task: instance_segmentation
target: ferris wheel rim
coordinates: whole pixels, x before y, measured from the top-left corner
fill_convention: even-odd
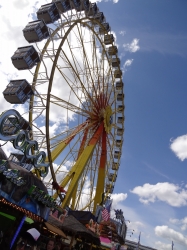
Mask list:
[[[46,123],[46,136],[48,141],[47,143],[49,146],[47,146],[48,150],[49,150],[48,154],[50,163],[50,165],[52,165],[52,161],[50,159],[50,147],[49,132],[49,109],[47,109],[46,115],[48,112],[48,117],[46,120],[48,123],[47,125]],[[37,73],[36,75],[35,73],[33,80],[33,85],[36,82],[39,70],[40,70],[40,64],[42,63],[39,63],[37,67],[35,72]],[[49,88],[52,87],[52,81],[50,76],[50,83],[48,89],[48,98],[46,107],[49,106],[50,106],[50,99]],[[42,55],[44,54],[50,42],[50,38],[49,38],[44,47],[42,51]],[[78,23],[82,23],[81,22],[80,20],[74,20],[75,23],[69,28],[69,33],[73,27]],[[51,36],[55,36],[60,29],[62,27],[58,26],[54,31]],[[101,24],[95,20],[87,17],[84,18],[80,19],[83,20],[89,19],[91,21],[97,22],[101,27],[103,25]],[[30,105],[29,118],[29,120],[32,121],[32,109]],[[53,172],[54,178],[53,178],[55,181],[55,174],[53,170],[53,166],[49,166],[51,167],[51,172]],[[101,41],[101,45],[102,45],[105,51],[106,56],[107,54],[105,47]],[[65,38],[64,37],[62,42],[61,40],[62,46],[65,40]],[[56,67],[54,62],[53,61],[54,70],[55,72],[55,67]],[[33,98],[30,102],[30,104],[31,106],[33,102]],[[96,30],[92,30],[95,34],[96,35],[97,35],[95,31]],[[59,44],[59,48],[61,47]],[[57,59],[58,61],[58,57],[57,55]],[[53,71],[53,75],[54,77],[54,73]],[[35,85],[32,86],[35,87]],[[108,61],[109,63],[109,58]],[[111,71],[112,73],[112,68]],[[60,49],[59,50],[60,52]],[[113,77],[113,74],[112,75]]]
[[[52,164],[51,152],[50,148],[49,131],[49,119],[50,101],[50,96],[52,85],[56,67],[57,61],[62,47],[69,34],[75,25],[76,26],[79,22],[81,25],[82,21],[89,19],[91,21],[97,22],[98,25],[100,25],[100,23],[91,18],[83,18],[80,20],[75,20],[74,22],[69,28],[58,47],[53,64],[51,73],[48,87],[46,111],[46,129],[47,147],[48,157],[50,165],[51,172],[53,179],[53,181],[56,181],[56,179]],[[91,29],[94,34],[95,35],[96,35],[101,44],[103,49],[105,51],[106,57],[107,55],[107,53],[105,48],[101,40],[93,28],[92,30],[91,27],[86,23],[84,23],[84,25]],[[58,30],[53,31],[52,37],[61,29],[63,24],[58,28]],[[108,56],[107,58],[108,60],[108,64],[109,62]]]

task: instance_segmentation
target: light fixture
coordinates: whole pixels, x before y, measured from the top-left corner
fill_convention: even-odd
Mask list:
[[[33,213],[28,210],[25,209],[25,208],[17,206],[16,204],[9,202],[7,202],[4,198],[0,198],[0,202],[2,202],[2,203],[11,207],[23,213],[28,217],[36,221],[43,222],[43,218]]]

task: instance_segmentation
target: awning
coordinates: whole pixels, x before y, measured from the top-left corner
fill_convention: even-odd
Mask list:
[[[96,221],[96,217],[89,211],[68,211],[68,215],[72,215],[80,222],[85,225],[85,224],[89,223],[90,219],[94,220],[95,221]]]
[[[62,236],[62,237],[67,239],[67,237],[62,230],[57,227],[56,227],[51,224],[47,222],[44,223],[48,230],[49,230],[61,236]]]
[[[73,234],[74,235],[80,236],[84,238],[86,238],[87,242],[94,242],[95,245],[99,246],[100,244],[100,240],[98,236],[90,230],[88,229],[82,224],[74,217],[71,215],[67,215],[69,216],[65,217],[64,222],[62,223],[56,219],[55,219],[51,216],[49,216],[48,221],[49,222],[54,225],[63,230],[69,235],[69,233]]]

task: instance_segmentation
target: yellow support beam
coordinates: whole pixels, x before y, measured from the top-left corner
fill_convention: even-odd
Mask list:
[[[62,203],[62,207],[66,207],[70,201],[71,198],[75,188],[83,172],[88,161],[92,155],[93,152],[97,143],[101,136],[102,135],[104,126],[102,122],[94,134],[89,143],[85,148],[75,164],[72,168],[67,176],[65,177],[60,186],[65,187],[69,180],[70,180],[70,175],[72,178],[68,188],[66,195]],[[57,198],[57,194],[56,193],[53,197],[53,198]]]
[[[77,183],[74,189],[72,196],[72,202],[71,209],[75,210],[73,209],[75,209],[75,204],[76,206],[75,201],[76,203],[77,193],[78,183]]]
[[[89,123],[85,122],[84,123],[80,125],[73,131],[72,132],[68,137],[69,138],[67,138],[57,145],[57,147],[52,150],[51,155],[52,161],[53,163],[56,159],[61,153],[70,142],[75,136],[78,133]],[[46,162],[49,162],[48,157],[46,157]]]
[[[102,139],[102,150],[101,154],[100,163],[98,174],[97,184],[95,197],[94,202],[93,214],[95,214],[96,210],[97,203],[98,204],[100,204],[102,200],[102,194],[104,193],[105,177],[106,179],[105,172],[106,162],[107,158],[106,141],[106,132],[104,129]]]
[[[83,138],[81,143],[81,147],[80,147],[77,159],[77,161],[79,157],[83,151],[85,147],[87,137],[88,133],[88,126],[85,130]],[[77,201],[80,197],[80,193],[78,197],[77,198],[77,194],[78,182],[76,186],[74,189],[74,191],[72,195],[72,201],[71,208],[74,209],[75,209],[76,203],[75,205],[76,199]]]
[[[54,162],[56,159],[65,148],[68,144],[67,145],[66,141],[63,141],[59,144],[58,145],[51,153],[52,162]],[[48,157],[46,157],[46,162],[49,162]]]

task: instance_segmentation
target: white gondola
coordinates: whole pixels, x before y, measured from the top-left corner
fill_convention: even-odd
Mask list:
[[[91,4],[89,0],[82,0],[82,4],[84,8],[85,12],[89,11],[90,6]]]
[[[104,38],[104,44],[107,45],[112,44],[114,42],[114,38],[113,34],[108,34],[110,35],[105,35]]]
[[[100,26],[99,31],[100,34],[104,34],[110,31],[110,28],[109,23],[103,23],[102,24],[104,27],[101,28]]]
[[[99,10],[96,3],[91,3],[89,7],[89,9],[90,10],[86,11],[86,15],[90,17],[92,17],[96,15],[96,14]]]
[[[114,186],[109,184],[106,184],[106,193],[112,193],[114,189]]]
[[[119,52],[118,51],[117,46],[110,46],[108,49],[108,53],[110,56],[115,55]]]
[[[40,58],[38,54],[38,53],[33,46],[26,46],[24,47],[20,47],[16,50],[14,54],[11,58],[13,65],[19,70],[30,69],[32,68],[40,62]]]
[[[123,142],[123,141],[118,139],[117,141],[116,139],[116,147],[121,147]]]
[[[104,12],[98,12],[95,16],[94,14],[94,19],[100,22],[101,23],[103,23],[105,21],[105,17],[103,13]]]
[[[30,43],[42,41],[42,40],[47,38],[48,36],[49,38],[49,33],[48,28],[44,21],[42,20],[37,20],[35,21],[29,22],[23,30],[23,34],[26,40]]]
[[[117,81],[116,84],[116,90],[122,90],[123,89],[123,85],[124,85],[122,81]]]
[[[123,105],[118,105],[118,109],[117,107],[118,113],[123,113],[125,109],[125,106]]]
[[[124,129],[120,128],[117,129],[117,134],[118,136],[122,136],[124,132]]]
[[[118,117],[117,119],[117,123],[123,124],[125,119],[125,117]]]
[[[83,10],[83,6],[82,5],[81,0],[70,0],[71,6],[71,8],[72,6],[74,10],[75,9],[77,11],[82,11]]]
[[[119,151],[115,151],[114,153],[114,157],[115,159],[119,159],[121,156],[121,152]]]
[[[118,170],[119,168],[119,163],[117,163],[113,162],[112,166],[112,170]]]
[[[70,3],[69,0],[55,0],[51,1],[54,2],[56,4],[57,8],[60,13],[64,13],[69,10],[71,9]]]
[[[124,94],[119,93],[117,96],[117,101],[123,101],[124,99]]]
[[[46,4],[41,6],[37,12],[37,18],[40,20],[44,20],[45,23],[48,24],[52,23],[58,20],[59,18],[60,20],[60,15],[57,7],[55,3],[53,1],[52,3]]]
[[[111,60],[112,67],[119,67],[120,65],[120,59],[118,58],[112,58],[112,62]]]
[[[111,181],[115,182],[117,177],[117,175],[113,173],[110,173],[108,176],[109,181]]]
[[[7,101],[12,104],[24,104],[26,100],[28,100],[34,93],[32,89],[30,84],[25,80],[27,79],[23,79],[19,80],[11,80],[9,84],[8,84],[6,88],[3,92],[4,97],[6,100]]]
[[[122,71],[118,69],[117,68],[114,72],[114,77],[117,78],[121,78],[122,76]]]

